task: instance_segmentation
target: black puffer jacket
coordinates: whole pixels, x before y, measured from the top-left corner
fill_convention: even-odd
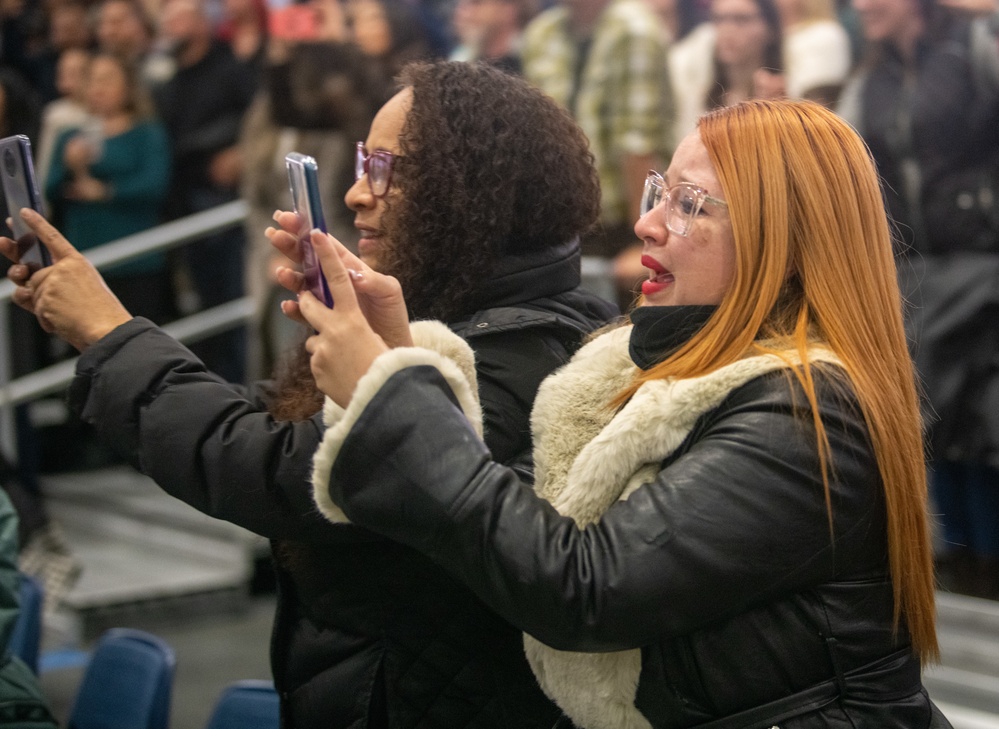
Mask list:
[[[127,458],[171,494],[202,511],[273,539],[279,578],[279,599],[272,643],[272,668],[283,702],[284,727],[304,728],[419,727],[551,727],[558,713],[537,686],[524,657],[519,631],[502,621],[465,588],[418,552],[351,525],[332,525],[315,512],[310,485],[312,457],[324,432],[320,415],[304,423],[277,423],[266,413],[266,388],[247,391],[217,381],[186,349],[147,322],[136,319],[118,328],[82,355],[70,397],[72,406]],[[566,361],[584,337],[615,313],[610,304],[579,290],[579,248],[574,244],[547,253],[547,262],[510,262],[506,274],[483,289],[492,306],[453,324],[475,350],[488,442],[498,459],[521,463],[530,446],[529,410],[539,383],[549,372]]]
[[[523,486],[513,471],[495,463],[455,411],[452,388],[435,366],[379,367],[373,395],[342,442],[330,477],[330,495],[351,520],[420,550],[459,579],[508,620],[553,649],[602,654],[575,658],[541,648],[530,660],[561,705],[583,727],[687,728],[728,718],[735,729],[865,727],[909,729],[929,727],[932,709],[903,623],[896,637],[892,625],[892,589],[887,566],[885,500],[864,421],[836,364],[816,368],[821,412],[830,445],[830,491],[835,539],[831,541],[814,432],[803,392],[770,361],[751,370],[744,361],[695,381],[647,383],[625,407],[591,427],[581,415],[604,418],[593,406],[631,377],[626,336],[599,356],[592,353],[619,332],[597,339],[541,387],[533,416],[537,475],[544,500]],[[572,662],[615,661],[617,651],[622,659],[596,693]],[[618,715],[602,710],[614,691],[623,696]],[[603,507],[591,507],[609,481],[618,483]],[[549,496],[543,488],[567,472],[565,484]],[[377,449],[384,441],[395,444],[390,454]]]

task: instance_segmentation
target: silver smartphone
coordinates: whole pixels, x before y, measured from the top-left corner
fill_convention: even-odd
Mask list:
[[[298,235],[306,287],[316,298],[332,309],[333,300],[319,261],[310,240],[310,230],[317,229],[327,232],[321,204],[319,192],[317,163],[313,157],[296,152],[286,154],[285,159],[294,209],[299,214],[300,224]]]
[[[15,135],[0,139],[0,176],[14,238],[18,246],[19,262],[28,266],[33,271],[52,264],[49,252],[23,220],[19,211],[23,208],[30,208],[42,212],[41,198],[35,176],[30,141],[26,135]]]

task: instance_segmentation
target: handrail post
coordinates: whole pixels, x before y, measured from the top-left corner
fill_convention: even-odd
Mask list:
[[[244,224],[249,206],[242,200],[236,200],[102,245],[83,253],[99,269],[157,251],[170,249],[222,230]],[[49,392],[72,380],[73,362],[58,363],[13,381],[13,346],[10,315],[8,303],[14,290],[13,283],[0,278],[0,453],[11,463],[17,462],[17,445],[14,407],[20,403],[27,402]],[[244,297],[172,324],[188,342],[248,320],[252,309],[252,302]]]
[[[10,311],[7,302],[0,300],[0,389],[4,388],[12,381],[12,344],[10,328]],[[13,404],[5,404],[0,407],[0,453],[7,462],[14,464],[17,460],[17,451],[16,430]]]

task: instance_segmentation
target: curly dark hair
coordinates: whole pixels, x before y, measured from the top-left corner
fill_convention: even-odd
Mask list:
[[[528,82],[481,63],[444,62],[409,64],[400,75],[402,85],[412,88],[413,100],[402,131],[393,180],[401,193],[385,212],[384,225],[390,244],[385,251],[384,270],[399,278],[413,317],[449,320],[472,311],[485,283],[492,277],[501,258],[531,253],[564,243],[590,230],[599,216],[599,183],[585,136],[568,113]]]

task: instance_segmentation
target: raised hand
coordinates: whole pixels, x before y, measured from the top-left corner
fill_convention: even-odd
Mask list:
[[[352,271],[351,278],[359,308],[373,329],[390,347],[411,346],[411,341],[406,306],[401,287],[395,278],[376,272],[332,236],[313,230],[312,239],[314,246],[318,236],[329,242],[341,262],[348,271]],[[297,234],[298,222],[297,213],[280,211],[274,214],[280,229],[268,228],[266,234],[275,248],[296,263],[301,263]],[[276,271],[276,277],[280,285],[294,293],[300,293],[304,287],[304,277],[302,273],[287,267],[279,267]],[[282,308],[285,314],[294,320],[304,323],[296,302],[285,302]],[[334,308],[338,304],[334,295]]]
[[[350,273],[334,246],[334,238],[314,230],[312,239],[335,303],[332,310],[320,302],[308,291],[301,291],[298,302],[282,302],[282,308],[288,316],[301,319],[317,332],[306,341],[306,350],[311,356],[311,369],[319,389],[344,408],[348,405],[357,383],[378,356],[389,349],[388,345],[372,328],[360,307],[354,281],[358,272]]]
[[[55,334],[81,351],[132,318],[90,262],[81,254],[49,223],[38,213],[27,208],[20,211],[23,219],[50,253],[54,264],[31,273],[26,265],[15,263],[8,271],[8,278],[17,285],[12,298],[14,303],[34,314],[45,331]],[[9,238],[0,238],[0,251],[11,260],[16,261],[17,244]]]

